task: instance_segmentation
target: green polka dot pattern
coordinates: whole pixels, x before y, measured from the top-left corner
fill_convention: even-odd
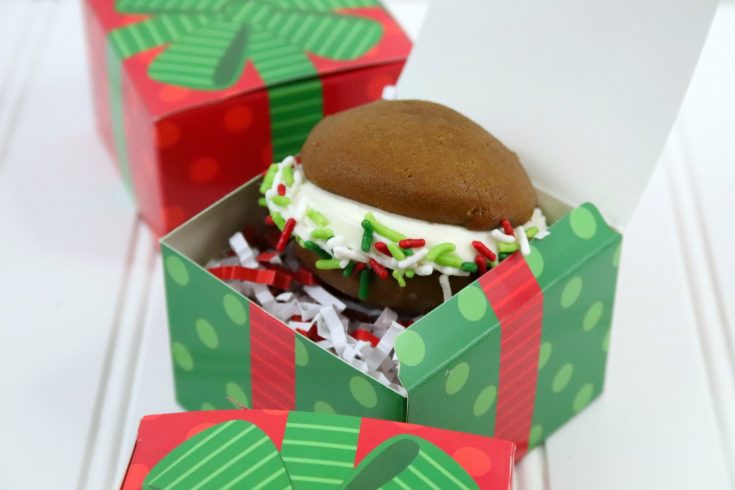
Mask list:
[[[534,414],[530,438],[530,447],[538,445],[555,430],[599,395],[603,385],[606,360],[606,339],[609,333],[617,272],[617,258],[621,236],[606,225],[594,205],[584,204],[554,224],[549,237],[534,244],[544,263],[543,272],[536,277],[544,293],[544,312],[541,348],[539,354],[539,370]],[[527,258],[529,265],[536,260]]]
[[[202,269],[169,248],[163,243],[162,248],[166,272],[165,276],[171,341],[177,399],[183,407],[190,410],[235,408],[230,398],[240,405],[251,406],[250,370],[249,305],[247,300]]]
[[[494,429],[500,350],[500,326],[481,289],[475,285],[467,287],[407,330],[400,338],[411,333],[424,339],[442,339],[434,342],[425,341],[423,362],[419,364],[405,363],[402,353],[397,347],[399,358],[403,363],[400,373],[402,381],[409,392],[409,422],[491,436]],[[432,372],[426,377],[427,370]]]
[[[296,365],[296,409],[298,410],[371,417],[400,421],[405,420],[405,399],[396,392],[363,374],[307,339],[297,336],[295,349]]]

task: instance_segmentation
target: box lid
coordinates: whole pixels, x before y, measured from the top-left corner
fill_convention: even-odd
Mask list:
[[[444,488],[480,488],[494,490],[510,490],[514,455],[514,443],[492,438],[396,422],[323,413],[292,412],[272,410],[229,410],[151,415],[142,419],[135,448],[122,485],[122,489],[185,487],[223,488],[229,484],[236,488],[375,488],[402,483],[416,489],[423,481],[432,481]]]
[[[118,58],[108,61],[108,70],[116,70],[114,63],[122,63],[124,73],[132,82],[150,114],[155,118],[182,109],[216,101],[223,98],[304,79],[404,60],[411,48],[411,43],[395,21],[377,0],[286,0],[275,3],[268,0],[180,2],[161,2],[157,0],[87,0],[108,38],[108,56]]]
[[[611,224],[623,228],[631,215],[656,164],[683,97],[717,5],[717,0],[618,0],[562,0],[553,2],[491,0],[432,2],[423,27],[397,86],[398,97],[427,99],[445,103],[479,122],[519,155],[537,187],[574,206],[589,201],[596,203]]]

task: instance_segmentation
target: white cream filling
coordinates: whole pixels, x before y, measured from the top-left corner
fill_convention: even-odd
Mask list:
[[[303,240],[313,241],[337,259],[363,262],[368,262],[370,257],[391,269],[413,269],[417,275],[429,275],[435,270],[450,275],[468,275],[465,271],[452,267],[442,266],[424,259],[431,248],[442,243],[450,242],[456,245],[454,252],[464,262],[473,262],[478,252],[472,245],[472,241],[480,241],[494,252],[498,252],[497,242],[517,242],[526,253],[528,248],[524,233],[516,232],[514,237],[505,235],[501,229],[482,231],[473,231],[460,226],[430,222],[384,211],[327,191],[306,180],[302,169],[291,156],[280,163],[272,184],[265,194],[268,211],[280,213],[284,219],[294,218],[296,222],[293,234]],[[378,222],[410,238],[426,240],[426,246],[413,250],[414,254],[400,261],[376,251],[373,246],[367,254],[361,250],[363,231],[361,224],[368,212],[372,212]],[[328,227],[335,233],[329,240],[314,239],[310,234],[320,227],[305,215],[309,209],[316,210],[329,221]],[[281,206],[272,201],[278,194],[278,185],[283,182],[283,169],[286,165],[291,167],[294,179],[293,185],[287,187],[285,195],[292,201],[287,205]],[[536,207],[530,220],[521,227],[525,230],[533,226],[538,229],[536,240],[548,235],[546,220],[540,209]],[[390,241],[376,233],[373,243],[378,240],[386,242]]]

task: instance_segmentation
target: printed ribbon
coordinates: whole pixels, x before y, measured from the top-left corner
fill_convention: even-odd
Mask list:
[[[259,426],[243,420],[232,420],[214,425],[189,438],[171,451],[153,467],[143,482],[143,489],[204,488],[288,488],[292,489],[309,488],[377,489],[383,487],[420,488],[428,485],[439,488],[478,489],[477,484],[463,467],[441,449],[425,439],[410,435],[399,435],[388,439],[370,452],[355,469],[354,465],[359,439],[361,418],[343,417],[294,412],[289,415],[280,452],[266,433]]]
[[[538,360],[542,329],[543,307],[543,292],[521,254],[517,253],[507,259],[491,274],[486,274],[479,279],[479,283],[500,323],[501,335],[500,364],[494,437],[516,442],[518,459],[527,452],[535,401],[538,371]]]
[[[240,77],[246,62],[251,60],[268,89],[274,158],[278,160],[290,154],[297,153],[308,132],[323,115],[322,87],[308,53],[336,60],[349,60],[361,57],[382,38],[382,26],[373,20],[339,13],[339,9],[378,6],[378,0],[116,0],[116,11],[126,14],[150,14],[145,20],[113,30],[108,37],[108,68],[110,107],[116,149],[124,178],[129,188],[133,189],[126,144],[122,90],[122,60],[143,51],[160,46],[165,46],[148,67],[148,75],[159,82],[202,90],[219,90],[232,86]],[[286,82],[310,77],[315,79],[295,85]]]

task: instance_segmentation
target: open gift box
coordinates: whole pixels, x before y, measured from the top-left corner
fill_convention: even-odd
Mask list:
[[[507,441],[426,427],[357,417],[285,411],[230,410],[149,415],[141,420],[136,443],[122,486],[123,490],[170,488],[237,488],[244,489],[267,488],[312,488],[333,489],[421,488],[430,483],[442,488],[510,490],[515,446]]]
[[[104,140],[116,157],[123,178],[136,199],[142,216],[157,234],[162,235],[262,171],[274,160],[298,151],[311,127],[323,116],[380,98],[384,86],[394,84],[410,49],[410,41],[377,0],[322,0],[271,2],[265,0],[184,2],[162,2],[155,0],[85,0],[85,10],[99,127]]]
[[[247,225],[257,226],[261,219],[257,206],[259,178],[243,186],[162,239],[172,353],[178,401],[187,409],[230,407],[232,401],[250,407],[327,411],[403,421],[498,437],[516,442],[520,457],[575,415],[602,393],[621,244],[621,232],[646,184],[676,114],[711,19],[712,9],[686,4],[673,13],[664,5],[638,9],[632,2],[589,10],[580,9],[576,0],[548,7],[525,1],[509,5],[495,0],[473,6],[473,24],[459,22],[468,6],[434,4],[397,91],[402,98],[426,98],[446,103],[473,117],[519,153],[539,193],[539,205],[552,223],[549,237],[534,242],[530,256],[512,256],[409,327],[395,341],[403,393],[382,384],[298,334],[202,268],[204,263],[219,254],[230,236]],[[617,36],[633,19],[651,26],[620,41]],[[691,27],[685,33],[657,21],[664,14]],[[451,60],[451,68],[427,77],[436,58]],[[556,56],[560,69],[547,72],[549,52]],[[479,33],[505,43],[476,43]],[[598,59],[626,61],[614,69]],[[447,34],[455,41],[449,46],[442,41]],[[465,76],[468,67],[473,66],[473,77]],[[524,40],[542,38],[541,44]]]

